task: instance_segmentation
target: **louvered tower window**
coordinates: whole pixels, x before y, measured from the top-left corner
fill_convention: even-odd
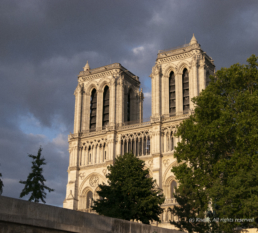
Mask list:
[[[172,115],[176,114],[176,103],[175,86],[175,77],[174,72],[172,72],[170,73],[169,82],[169,113]]]
[[[183,109],[184,113],[188,113],[189,107],[189,74],[187,70],[188,69],[184,69],[182,78],[183,84]]]
[[[209,75],[209,71],[207,71],[206,74],[206,88],[208,86],[211,80],[210,81]]]
[[[96,129],[96,120],[97,104],[97,96],[96,89],[94,89],[92,90],[91,99],[90,114],[90,131],[95,131]]]
[[[109,88],[107,85],[104,89],[103,100],[103,126],[104,128],[107,124],[108,126],[109,120],[109,96],[110,96],[109,92]]]
[[[130,90],[127,97],[127,121],[130,121]]]

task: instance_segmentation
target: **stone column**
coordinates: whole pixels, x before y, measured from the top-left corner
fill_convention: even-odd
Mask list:
[[[110,97],[110,103],[109,120],[110,123],[108,124],[113,127],[115,126],[116,120],[115,122],[116,110],[116,79],[113,77],[111,80]]]
[[[150,115],[154,116],[156,112],[155,111],[155,97],[154,99],[155,93],[155,80],[152,74],[150,75],[151,79],[151,83],[152,87],[151,94],[151,104],[152,114]]]
[[[144,135],[142,135],[142,139],[141,148],[142,151],[141,156],[145,155],[143,154],[144,150],[143,151],[144,145]]]
[[[144,122],[143,121],[143,104],[144,96],[142,91],[142,87],[140,92],[139,99],[139,114],[140,118],[138,119],[140,119],[140,123]]]
[[[118,140],[116,144],[116,156],[121,155],[121,135],[118,135],[117,140]]]
[[[118,94],[117,98],[118,110],[116,118],[117,120],[117,124],[118,122],[121,126],[124,121],[124,78],[122,77],[120,77],[118,84],[119,84],[118,87]]]
[[[99,154],[99,145],[96,145],[96,164],[99,164],[99,159],[100,161]]]
[[[182,115],[183,113],[183,93],[182,78],[182,74],[183,73],[179,72],[175,75],[175,82],[176,88],[175,86],[176,92],[176,115]]]
[[[198,71],[199,77],[198,76],[199,80],[199,92],[200,92],[206,88],[206,72],[205,61],[201,61]]]
[[[73,152],[72,148],[69,147],[69,166],[72,166],[72,150]]]
[[[194,70],[194,97],[198,96],[199,92],[199,87],[198,89],[199,84],[198,71],[198,65],[199,67],[198,62],[196,59],[196,63],[194,67],[193,66]]]
[[[167,152],[167,131],[165,131],[164,136],[164,152]]]
[[[160,99],[161,93],[161,84],[159,75],[158,73],[155,77],[156,81],[155,84],[156,82],[156,91],[155,95],[156,101],[155,106],[156,104],[156,115],[158,115],[158,117],[161,113],[161,97]]]
[[[82,109],[83,107],[82,114],[82,128],[83,132],[89,132],[90,118],[90,95],[88,93],[84,92],[83,97],[83,105]]]
[[[95,162],[95,154],[96,146],[94,145],[92,149],[92,151],[91,155],[92,153],[91,157],[91,161],[94,166]]]
[[[165,76],[163,76],[161,80],[162,80],[162,104],[161,102],[162,106],[162,113],[160,114],[165,115],[169,114],[169,77]]]
[[[74,146],[72,149],[72,157],[71,161],[72,159],[71,166],[73,166],[75,165],[75,156],[76,150]]]
[[[136,154],[136,137],[134,137],[134,143],[133,147],[134,145],[133,152],[135,156]]]
[[[77,131],[78,133],[81,132],[81,121],[82,105],[82,101],[83,91],[81,87],[80,88],[80,89],[78,93],[78,101],[77,116]]]
[[[79,133],[81,129],[81,112],[82,108],[81,110],[82,96],[82,89],[80,85],[76,88],[74,95],[75,95],[75,106],[74,123],[74,133]]]
[[[89,155],[88,150],[88,146],[86,146],[85,151],[85,157],[86,161],[85,165],[88,165],[89,163],[88,159]]]
[[[126,154],[125,153],[125,139],[123,139],[123,144],[122,151],[122,155]]]

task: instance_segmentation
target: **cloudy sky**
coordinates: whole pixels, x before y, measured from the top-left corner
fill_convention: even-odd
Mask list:
[[[116,62],[120,63],[140,78],[145,95],[144,108],[144,117],[150,117],[151,80],[149,76],[159,50],[172,48],[189,42],[194,33],[203,50],[214,59],[217,70],[223,67],[227,67],[238,62],[243,64],[252,53],[258,55],[258,0],[244,0],[158,0],[61,0],[1,0],[0,5],[0,75],[1,80],[0,91],[0,173],[2,173],[4,182],[3,195],[18,198],[23,186],[18,180],[25,180],[30,171],[31,161],[27,154],[36,154],[40,145],[43,147],[42,155],[47,159],[43,174],[47,180],[46,185],[56,190],[47,195],[47,203],[52,205],[61,206],[64,199],[67,180],[68,154],[67,136],[73,129],[74,98],[73,93],[77,83],[77,76],[88,59],[91,69]]]

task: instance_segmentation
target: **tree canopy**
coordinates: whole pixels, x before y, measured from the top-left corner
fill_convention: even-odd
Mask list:
[[[45,165],[45,157],[41,158],[41,154],[42,148],[40,147],[38,151],[38,152],[37,156],[33,155],[27,155],[33,159],[32,164],[32,171],[28,176],[26,181],[21,181],[18,183],[25,184],[25,186],[20,195],[20,198],[31,193],[30,197],[28,201],[31,201],[38,202],[41,200],[44,204],[45,202],[46,194],[45,190],[47,190],[50,192],[55,190],[50,188],[45,185],[45,181],[46,181],[42,174],[43,170],[42,165]]]
[[[190,232],[201,232],[214,231],[231,233],[235,227],[249,228],[257,226],[258,214],[258,113],[258,57],[252,55],[247,61],[247,65],[234,64],[229,68],[223,68],[216,72],[215,77],[210,76],[211,81],[207,88],[201,92],[199,96],[192,99],[196,107],[193,115],[179,126],[177,134],[182,140],[178,144],[174,155],[180,164],[172,170],[180,184],[175,196],[179,205],[173,209],[172,213],[179,216],[180,221],[171,223],[182,230],[186,229]],[[208,215],[210,222],[202,221]]]
[[[149,169],[144,170],[145,162],[137,158],[133,154],[127,153],[126,154],[115,159],[114,164],[108,167],[108,172],[106,176],[108,180],[108,184],[99,185],[100,191],[97,192],[101,199],[94,201],[93,211],[94,210],[101,215],[128,220],[139,220],[143,223],[150,224],[150,221],[160,221],[158,216],[163,212],[162,208],[160,206],[164,201],[164,197],[161,190],[155,187],[155,181],[149,177]]]

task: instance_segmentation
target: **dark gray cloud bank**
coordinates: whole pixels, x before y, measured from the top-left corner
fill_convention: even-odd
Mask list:
[[[3,195],[18,198],[23,186],[17,181],[26,179],[31,167],[30,160],[27,154],[36,154],[40,144],[43,148],[42,154],[46,158],[47,164],[44,168],[44,173],[48,186],[56,190],[47,195],[47,204],[61,206],[64,199],[67,179],[68,155],[67,135],[73,131],[74,91],[77,84],[77,76],[88,59],[91,69],[111,63],[118,62],[140,77],[145,95],[144,112],[144,118],[151,115],[150,97],[151,85],[149,75],[154,64],[158,50],[166,49],[188,43],[194,33],[202,48],[214,59],[216,68],[227,67],[235,63],[245,63],[246,59],[252,54],[258,55],[258,1],[236,1],[205,0],[187,1],[169,0],[165,1],[146,0],[138,1],[134,0],[126,1],[111,0],[63,1],[55,0],[35,1],[25,0],[21,1],[5,0],[0,2],[0,72],[1,76],[0,95],[0,171],[3,175],[4,188]]]

